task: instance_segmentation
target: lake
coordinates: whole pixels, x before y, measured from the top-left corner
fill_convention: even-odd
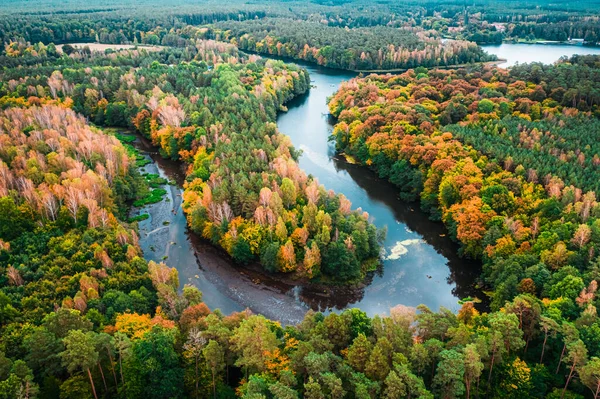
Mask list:
[[[501,67],[511,67],[518,63],[524,63],[539,62],[549,64],[553,63],[563,56],[583,55],[600,54],[600,48],[576,45],[556,44],[531,44],[509,43],[504,43],[500,45],[485,45],[481,47],[489,53],[496,55],[500,58],[508,60],[504,63],[498,65]]]

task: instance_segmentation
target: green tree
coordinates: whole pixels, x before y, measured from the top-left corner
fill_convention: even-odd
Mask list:
[[[376,344],[371,353],[368,361],[365,368],[365,374],[370,378],[377,381],[383,381],[386,377],[390,370],[388,359],[384,352],[383,345]]]
[[[235,362],[236,366],[244,368],[247,376],[249,372],[259,371],[263,371],[265,366],[265,353],[274,351],[277,346],[277,338],[274,332],[270,330],[267,319],[262,316],[257,315],[253,315],[241,323],[234,331],[231,341],[231,345],[238,358]]]
[[[440,353],[440,360],[433,383],[442,398],[449,399],[460,398],[465,391],[465,386],[463,381],[464,377],[465,369],[464,357],[461,353],[454,350],[445,350]]]
[[[175,349],[176,333],[175,329],[165,329],[155,325],[151,330],[144,334],[143,338],[133,341],[130,353],[125,364],[124,371],[127,395],[131,397],[162,398],[180,398],[183,391],[183,371],[180,366],[180,359]]]
[[[480,355],[475,344],[469,344],[465,346],[463,351],[464,367],[464,379],[466,391],[466,398],[469,399],[471,396],[471,388],[474,381],[478,381],[484,368]]]
[[[355,338],[352,344],[348,349],[347,358],[348,363],[357,371],[364,372],[371,354],[372,348],[372,344],[366,337],[363,333],[360,333],[357,338]]]
[[[206,344],[206,339],[200,330],[194,327],[189,330],[187,340],[183,346],[183,356],[187,359],[193,360],[194,368],[194,386],[196,399],[198,398],[200,393],[199,389],[200,377],[199,371],[200,359],[203,353],[203,350]]]
[[[574,374],[577,368],[585,365],[587,361],[588,352],[583,341],[578,340],[567,345],[567,355],[564,360],[571,365],[567,379],[563,390],[561,396],[562,399],[565,393]]]
[[[94,397],[97,399],[98,397],[92,375],[91,369],[98,361],[98,353],[95,347],[95,340],[96,334],[93,332],[84,332],[80,330],[71,330],[63,340],[66,349],[60,355],[64,365],[72,376],[77,371],[82,371],[87,373],[91,386]]]
[[[216,379],[217,375],[223,371],[225,367],[225,363],[224,352],[218,342],[213,340],[210,340],[206,347],[202,350],[202,354],[211,372],[212,379],[213,395],[216,399]]]
[[[591,390],[594,397],[594,399],[598,399],[600,396],[600,359],[594,356],[591,360],[584,365],[579,367],[579,376],[582,383]]]

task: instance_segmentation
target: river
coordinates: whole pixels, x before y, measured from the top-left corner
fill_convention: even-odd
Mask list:
[[[181,284],[193,284],[203,292],[205,301],[211,309],[219,308],[225,314],[247,308],[287,324],[298,322],[309,308],[326,312],[357,306],[371,315],[388,313],[390,308],[398,304],[413,306],[425,304],[436,311],[441,305],[457,311],[459,299],[476,294],[473,285],[480,272],[479,264],[457,257],[458,248],[447,236],[442,224],[430,221],[417,204],[399,201],[395,188],[365,168],[349,164],[334,154],[332,143],[327,142],[333,126],[327,111],[326,98],[337,90],[341,82],[355,76],[346,72],[304,65],[310,71],[313,86],[309,92],[288,104],[288,112],[279,114],[277,122],[281,131],[290,136],[295,146],[303,151],[300,160],[301,167],[328,188],[345,194],[355,206],[367,211],[378,228],[386,228],[385,257],[381,270],[371,275],[362,287],[331,287],[323,291],[310,286],[299,286],[265,275],[254,269],[236,267],[225,254],[205,243],[188,230],[181,206],[184,174],[179,163],[163,159],[145,139],[139,138],[135,146],[153,161],[142,169],[142,173],[156,173],[178,184],[167,186],[167,199],[140,209],[136,213],[148,213],[150,218],[140,223],[140,242],[146,258],[177,268]]]
[[[455,310],[459,308],[458,299],[476,294],[473,283],[481,271],[477,263],[458,258],[457,253],[458,248],[447,236],[442,224],[433,222],[421,211],[417,203],[407,203],[398,199],[397,188],[379,178],[371,171],[361,166],[350,164],[335,154],[334,144],[328,141],[334,123],[328,114],[327,97],[333,94],[342,82],[356,76],[350,73],[303,64],[309,71],[313,86],[309,93],[294,100],[288,106],[288,112],[280,114],[277,121],[280,131],[290,137],[295,146],[303,151],[300,160],[301,168],[318,179],[326,188],[342,193],[352,201],[354,207],[360,207],[369,214],[373,223],[379,228],[387,228],[387,234],[384,244],[385,254],[382,271],[374,276],[371,282],[360,295],[353,298],[340,298],[339,303],[329,304],[338,308],[359,307],[370,315],[387,313],[390,308],[398,304],[413,306],[424,304],[435,310],[442,306]]]
[[[382,269],[371,275],[361,287],[349,288],[331,287],[324,290],[309,286],[298,286],[284,279],[263,274],[257,267],[243,268],[234,265],[226,254],[202,241],[187,229],[185,217],[181,209],[183,174],[180,164],[162,159],[147,141],[140,139],[135,145],[154,161],[143,169],[146,173],[157,173],[178,183],[168,186],[168,200],[145,207],[137,212],[149,213],[152,217],[140,223],[140,243],[147,259],[164,262],[178,270],[181,284],[193,284],[203,292],[206,304],[213,309],[219,308],[225,314],[246,308],[286,324],[297,323],[309,308],[326,312],[355,307],[362,309],[369,315],[388,314],[390,308],[398,304],[413,306],[424,304],[436,311],[441,305],[454,311],[459,309],[459,299],[471,296],[483,296],[474,286],[481,271],[480,263],[457,257],[458,246],[448,238],[443,224],[430,221],[417,204],[401,201],[394,186],[380,179],[371,171],[363,167],[350,164],[335,154],[333,144],[327,140],[334,126],[326,105],[327,97],[333,94],[343,81],[353,78],[356,74],[300,63],[310,71],[313,86],[310,91],[287,104],[289,111],[278,115],[277,123],[281,132],[290,136],[296,148],[301,149],[300,166],[327,188],[345,194],[355,206],[368,212],[373,223],[379,228],[387,228]],[[526,61],[531,53],[538,54],[538,59],[550,62],[556,61],[567,48],[573,51],[581,49],[570,46],[536,46],[535,51],[523,52],[519,45],[503,45],[494,49],[502,49],[501,57],[508,59],[508,66],[518,61]]]

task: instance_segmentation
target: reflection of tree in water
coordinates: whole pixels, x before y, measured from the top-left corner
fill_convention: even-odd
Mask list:
[[[473,286],[481,273],[481,263],[472,259],[460,258],[458,254],[459,246],[449,238],[445,226],[440,222],[431,221],[426,214],[420,210],[418,203],[411,203],[400,200],[397,195],[398,189],[392,184],[380,178],[372,171],[362,166],[350,164],[343,157],[335,156],[333,162],[336,169],[347,172],[351,177],[368,195],[373,200],[385,204],[393,213],[396,220],[406,225],[408,229],[419,234],[425,242],[435,249],[437,253],[446,258],[450,274],[447,280],[448,284],[456,283],[451,293],[460,299],[470,296],[485,300],[485,295]]]
[[[373,273],[370,273],[360,285],[352,287],[340,285],[341,286],[328,287],[324,291],[323,287],[313,286],[310,285],[302,287],[299,294],[299,299],[315,311],[324,311],[330,309],[334,309],[341,310],[347,308],[351,304],[359,302],[363,299],[366,287],[370,285],[376,273],[381,273],[381,271],[377,271]]]

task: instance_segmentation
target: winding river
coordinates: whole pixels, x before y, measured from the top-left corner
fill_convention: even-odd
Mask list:
[[[334,126],[326,105],[327,97],[333,94],[342,82],[356,76],[351,73],[303,64],[310,72],[313,86],[310,92],[288,103],[288,112],[280,114],[277,120],[280,131],[290,136],[296,148],[301,149],[300,166],[327,188],[344,194],[352,201],[353,205],[367,211],[377,227],[387,229],[383,266],[380,271],[373,273],[360,288],[329,287],[325,290],[310,286],[299,286],[279,276],[264,275],[258,267],[241,268],[233,264],[226,254],[202,241],[187,229],[185,217],[181,209],[181,194],[184,175],[180,164],[161,158],[147,141],[140,138],[135,145],[152,161],[142,171],[148,173],[157,173],[177,183],[168,186],[167,199],[137,211],[150,214],[150,218],[140,223],[140,243],[147,259],[164,262],[178,269],[181,284],[193,284],[203,292],[206,304],[213,309],[219,308],[223,313],[242,310],[246,308],[286,324],[299,322],[307,310],[336,311],[351,307],[360,308],[370,315],[389,313],[389,309],[398,304],[413,306],[424,304],[435,310],[442,306],[455,311],[459,308],[459,299],[470,296],[482,298],[482,294],[474,286],[480,271],[480,264],[457,256],[458,247],[446,235],[446,231],[442,224],[430,221],[417,204],[400,201],[394,186],[380,179],[371,171],[363,167],[350,164],[335,154],[332,143],[327,140]],[[504,56],[511,64],[523,52],[516,47],[509,56]],[[541,52],[554,46],[536,46],[535,50]]]

